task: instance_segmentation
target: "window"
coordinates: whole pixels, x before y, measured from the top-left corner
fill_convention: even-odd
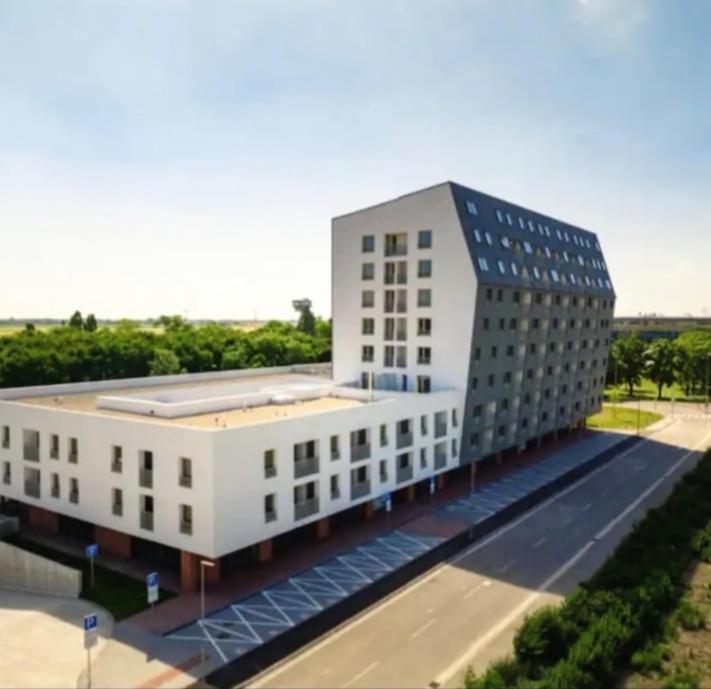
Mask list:
[[[480,244],[481,242],[482,244],[482,239],[480,231],[478,229],[474,229],[473,231],[473,235],[476,242]]]
[[[362,355],[361,359],[363,363],[372,363],[374,360],[374,347],[371,345],[362,345]]]
[[[69,501],[74,504],[79,504],[79,488],[78,479],[70,476],[69,483]]]
[[[427,448],[424,447],[420,449],[420,468],[424,470],[427,466]]]
[[[470,436],[469,445],[470,443],[470,448],[474,449],[479,443],[479,433],[471,433]]]
[[[511,213],[506,212],[506,215],[505,213],[507,223],[509,226],[513,226],[513,222],[512,217],[510,214]]]
[[[418,278],[428,278],[432,276],[432,264],[431,260],[418,260]]]
[[[417,294],[417,303],[418,307],[431,307],[431,289],[418,289]]]
[[[384,447],[388,445],[388,441],[387,424],[381,424],[379,429],[380,447]]]
[[[375,237],[372,235],[364,235],[362,238],[362,253],[370,253],[374,252],[375,248]]]
[[[469,199],[466,203],[467,210],[469,214],[474,216],[478,215],[478,210],[476,205],[474,201],[470,200]]]
[[[421,415],[420,420],[420,435],[425,436],[429,435],[428,434],[428,419],[427,415]]]
[[[192,459],[185,457],[181,457],[179,461],[180,465],[179,486],[187,488],[192,488]]]
[[[263,459],[264,471],[264,475],[266,479],[271,478],[277,475],[277,470],[275,454],[275,449],[269,449],[264,451]]]
[[[532,254],[532,248],[531,244],[527,241],[524,241],[523,244],[525,252],[526,253],[530,255]]]
[[[139,487],[151,489],[153,486],[153,453],[150,451],[141,450],[139,453]]]
[[[500,239],[501,244],[504,248],[508,249],[512,248],[511,247],[510,241],[508,237],[504,235],[502,235]]]
[[[511,272],[513,276],[518,276],[519,273],[517,264],[514,262],[510,262],[510,266]]]
[[[39,431],[27,429],[23,429],[23,458],[28,461],[40,462],[40,436]]]
[[[417,363],[421,365],[429,365],[431,362],[431,347],[418,347],[417,351],[418,353],[417,359]]]
[[[471,382],[471,390],[475,392],[478,388],[478,377],[472,377]]]
[[[498,350],[497,346],[492,346],[491,349],[491,357],[492,359],[496,359],[497,358]]]
[[[489,268],[487,260],[483,257],[478,257],[477,261],[480,269],[485,272],[489,270]]]
[[[431,333],[431,319],[427,318],[418,318],[418,328],[417,332],[418,336],[429,336]]]
[[[154,522],[154,501],[152,496],[148,495],[142,495],[140,498],[140,503],[139,524],[142,529],[152,531]]]
[[[429,393],[431,390],[431,382],[429,376],[417,375],[417,393]]]
[[[396,233],[394,234],[385,234],[385,256],[402,256],[407,254],[407,233]]]
[[[387,461],[384,459],[379,461],[379,476],[381,482],[385,482],[388,480]]]
[[[499,259],[498,261],[497,259],[497,264],[500,274],[506,274],[506,269],[505,264],[503,260]]]
[[[330,495],[332,500],[340,498],[340,490],[339,475],[335,474],[330,477]]]
[[[375,267],[373,263],[362,263],[362,269],[361,274],[362,280],[373,280],[375,275]]]
[[[111,472],[116,473],[122,473],[122,465],[123,451],[121,446],[111,446]]]
[[[74,437],[69,437],[69,446],[68,461],[71,463],[78,463],[78,439]]]
[[[11,465],[9,461],[4,461],[2,466],[3,466],[2,476],[3,484],[7,485],[11,485]]]
[[[369,308],[374,307],[375,299],[375,294],[373,290],[363,290],[362,295],[361,303],[363,308]]]
[[[111,498],[112,514],[115,516],[123,516],[123,493],[121,489],[117,488],[112,488]]]
[[[458,427],[458,414],[456,409],[452,409],[451,414],[451,421],[453,429]]]
[[[420,230],[418,233],[418,249],[430,249],[432,246],[432,230]]]
[[[495,383],[495,375],[493,374],[489,374],[487,378],[487,383],[490,388],[494,387]]]
[[[10,449],[10,426],[2,426],[2,448],[6,449]]]
[[[193,531],[193,511],[191,505],[181,504],[179,507],[179,528],[181,534],[188,535],[192,535]]]
[[[483,328],[486,332],[487,331],[490,329],[490,319],[487,317],[486,316],[483,320]]]
[[[534,277],[537,279],[541,279],[541,275],[539,270],[535,265],[532,270],[533,270]]]
[[[484,233],[484,237],[486,242],[489,246],[493,246],[493,241],[490,233],[486,231]]]
[[[264,502],[264,508],[265,522],[268,523],[277,520],[276,502],[276,498],[275,494],[269,494],[265,495]]]
[[[330,456],[332,461],[340,459],[340,440],[338,435],[332,435],[330,438]]]
[[[60,450],[59,449],[59,436],[53,433],[50,437],[50,451],[49,449],[50,458],[55,460],[59,459]]]
[[[362,318],[362,335],[373,335],[375,330],[375,320],[372,318]]]
[[[50,479],[51,477],[50,486],[50,494],[52,498],[60,499],[60,479],[58,473],[52,473]]]

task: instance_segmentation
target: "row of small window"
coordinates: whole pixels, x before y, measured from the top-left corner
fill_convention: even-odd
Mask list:
[[[394,339],[403,340],[407,339],[407,318],[384,318],[384,340],[390,340]],[[430,336],[432,331],[432,320],[429,318],[417,318],[417,336]],[[364,335],[375,335],[375,318],[362,318],[361,333]]]
[[[596,376],[585,381],[581,380],[575,381],[575,391],[581,392],[585,387],[589,388],[604,384],[604,376]],[[502,379],[505,385],[510,385],[512,380],[512,372],[504,372]],[[479,389],[479,378],[474,376],[471,380],[471,390],[475,392]],[[496,378],[494,373],[487,376],[487,383],[489,388],[494,388]],[[482,405],[480,404],[473,407],[473,417],[478,418],[482,412]],[[567,383],[563,383],[559,389],[559,395],[568,395],[569,388]],[[509,410],[509,400],[506,398],[501,401],[500,410]],[[531,394],[527,392],[523,396],[523,404],[530,404],[531,400]],[[528,369],[526,377],[530,380],[537,376],[533,369]],[[551,399],[551,388],[544,389],[544,399]],[[537,377],[542,378],[543,374],[543,369],[539,368]],[[554,375],[551,366],[546,373],[550,376]],[[558,371],[555,375],[560,375]]]
[[[155,498],[151,495],[140,495],[139,524],[140,528],[149,531],[154,531]],[[193,515],[193,506],[186,504],[178,504],[178,529],[181,534],[186,535],[192,535],[194,530]],[[111,493],[111,508],[113,516],[124,517],[124,510],[123,489],[119,488],[112,488]]]
[[[398,346],[386,345],[383,350],[384,354],[384,358],[383,365],[387,367],[397,366],[398,367],[407,367],[407,346]],[[417,365],[430,365],[432,361],[431,347],[417,347],[417,356],[416,361]],[[375,347],[372,345],[363,345],[361,349],[361,363],[373,363],[375,359]]]
[[[571,352],[588,349],[588,340],[582,340],[580,346],[576,341],[568,340],[565,350],[562,342],[558,343],[554,342],[542,343],[538,344],[534,343],[529,343],[527,349],[529,355],[534,355],[538,352],[542,357],[546,354],[562,353],[566,351]],[[516,347],[512,343],[506,346],[505,353],[507,357],[512,358],[516,355]],[[479,346],[474,349],[473,359],[475,363],[482,360],[482,348]],[[490,351],[490,358],[495,361],[498,358],[499,350],[499,345],[492,345]],[[599,339],[594,342],[590,342],[590,346],[591,352],[595,350],[601,345]],[[525,345],[521,344],[519,347],[519,355],[523,356],[526,350],[524,349]]]
[[[415,385],[413,390],[418,393],[431,393],[431,377],[428,375],[417,375],[415,378]],[[360,377],[360,387],[365,390],[376,387],[373,372],[363,371]],[[404,392],[410,390],[408,379],[408,375],[402,374],[399,385],[391,386],[391,380],[389,380],[386,389],[399,389]],[[395,363],[387,363],[386,366],[390,367],[398,365]],[[390,378],[393,374],[387,373],[383,375]],[[393,360],[388,357],[387,361],[389,362]],[[397,358],[393,361],[397,362]]]
[[[37,498],[41,498],[41,490],[40,486],[41,474],[39,469],[24,467],[24,494],[30,497]],[[70,503],[79,504],[79,484],[78,479],[74,477],[70,477],[68,481],[69,485],[68,498]],[[60,489],[60,478],[58,473],[52,473],[50,476],[50,496],[57,499],[61,498]],[[4,461],[2,465],[2,481],[4,485],[12,485],[12,464],[8,461]]]
[[[497,438],[501,438],[514,435],[518,429],[525,430],[529,428],[529,419],[525,417],[514,423],[508,426],[501,424],[496,427],[496,434]],[[580,401],[576,401],[573,406],[572,410],[560,405],[558,409],[558,418],[564,420],[568,418],[574,412],[578,412],[582,411],[582,405]],[[481,445],[481,432],[472,432],[469,437],[469,450],[476,450]],[[542,411],[540,415],[540,424],[544,425],[553,420],[548,411]],[[602,396],[590,397],[588,405],[592,408],[602,403]],[[530,425],[535,426],[535,417],[533,417],[533,423]]]
[[[407,290],[385,290],[384,312],[405,312],[407,309]],[[417,290],[417,307],[424,308],[431,307],[432,303],[432,290],[428,288],[421,288]],[[362,290],[361,305],[364,308],[371,308],[375,307],[375,291],[371,290]]]
[[[39,431],[28,429],[23,429],[22,434],[23,459],[36,462],[40,462],[40,435]],[[67,461],[74,464],[78,463],[79,457],[79,446],[77,437],[70,437],[68,440],[67,453]],[[60,460],[60,437],[56,434],[50,434],[49,455],[50,459]],[[1,439],[1,445],[3,449],[11,449],[11,431],[9,426],[3,426],[0,433]]]
[[[608,300],[591,297],[585,299],[576,295],[571,296],[556,294],[554,295],[537,292],[533,293],[526,291],[522,293],[518,290],[511,291],[512,302],[515,304],[521,303],[523,296],[523,302],[527,304],[533,299],[534,304],[549,306],[553,303],[557,306],[561,306],[567,308],[569,304],[576,308],[579,306],[591,308],[595,309],[599,308],[606,310],[608,307]],[[485,294],[486,302],[493,302],[496,295],[496,302],[502,303],[504,300],[504,288],[499,288],[495,290],[492,288],[487,288]],[[609,300],[609,305],[612,309],[612,300]]]
[[[526,265],[520,266],[514,261],[507,262],[501,259],[496,259],[496,265],[499,273],[506,276],[509,271],[514,278],[520,276],[526,279],[532,277],[536,280],[547,282],[551,280],[555,283],[576,285],[592,287],[612,289],[612,285],[610,279],[596,278],[588,275],[578,276],[571,272],[566,274],[555,269],[540,269],[536,266],[531,266],[530,272]],[[490,270],[488,259],[480,255],[477,259],[477,263],[482,273]]]
[[[527,331],[529,323],[532,330],[547,330],[549,322],[553,330],[564,329],[567,327],[572,330],[576,328],[595,329],[597,325],[596,319],[584,318],[580,318],[560,319],[556,317],[551,319],[534,317],[530,319],[525,318],[521,319],[520,323],[522,331]],[[485,316],[482,320],[482,327],[484,331],[490,331],[491,327],[491,319]],[[517,330],[519,323],[518,319],[514,317],[508,320],[509,330]],[[506,319],[501,316],[498,320],[499,330],[503,332],[506,328]],[[605,327],[606,319],[601,319],[599,323],[599,327]]]
[[[385,284],[407,284],[407,261],[400,261],[398,262],[386,262],[384,265],[384,280]],[[432,278],[432,261],[429,259],[419,259],[417,262],[417,278]],[[361,279],[365,281],[371,281],[375,279],[375,264],[370,262],[361,264]]]
[[[407,253],[408,235],[404,232],[394,233],[384,235],[384,252],[386,256],[404,255]],[[432,230],[420,230],[417,234],[417,249],[428,249],[432,248]],[[376,240],[374,235],[362,235],[361,242],[362,253],[373,253],[376,249]]]

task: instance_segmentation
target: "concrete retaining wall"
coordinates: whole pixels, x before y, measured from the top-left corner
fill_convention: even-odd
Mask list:
[[[0,539],[13,534],[17,533],[19,529],[19,519],[16,517],[12,517],[0,515]]]
[[[4,587],[37,593],[78,598],[80,593],[82,584],[82,573],[71,568],[4,542],[0,542],[0,587]]]

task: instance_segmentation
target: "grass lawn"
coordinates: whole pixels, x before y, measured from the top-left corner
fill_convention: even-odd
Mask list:
[[[107,609],[117,622],[148,608],[146,584],[143,582],[102,566],[95,564],[95,586],[91,587],[89,562],[84,558],[80,558],[60,552],[17,535],[5,538],[5,540],[23,549],[68,566],[82,571],[82,586],[81,597]],[[160,602],[172,598],[175,594],[160,588]]]
[[[628,393],[628,388],[624,385],[619,385],[617,389],[618,393],[616,395],[614,386],[608,386],[605,390],[605,400],[614,402],[617,396],[617,401],[622,401],[639,398],[646,400],[655,400],[657,396],[657,389],[655,384],[646,378],[642,380],[640,385],[635,387],[635,396],[631,398]],[[664,386],[662,393],[662,400],[668,401],[673,397],[675,401],[684,402],[704,402],[704,395],[697,395],[685,396],[683,389],[676,382],[671,386]]]
[[[604,405],[601,412],[588,418],[588,427],[602,429],[636,429],[638,422],[638,413],[637,409],[612,405]],[[639,422],[641,430],[663,418],[661,414],[642,410],[639,413]]]

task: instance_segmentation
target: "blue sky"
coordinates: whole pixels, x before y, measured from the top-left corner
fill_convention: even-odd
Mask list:
[[[147,317],[169,312],[214,318],[290,317],[292,298],[310,296],[318,313],[330,313],[330,218],[448,178],[599,232],[617,290],[619,316],[646,312],[711,314],[711,280],[707,278],[711,243],[711,46],[708,40],[711,6],[706,0],[552,0],[324,1],[75,1],[0,0],[0,224],[3,248],[0,275],[0,317],[67,316],[76,308],[105,317]]]

